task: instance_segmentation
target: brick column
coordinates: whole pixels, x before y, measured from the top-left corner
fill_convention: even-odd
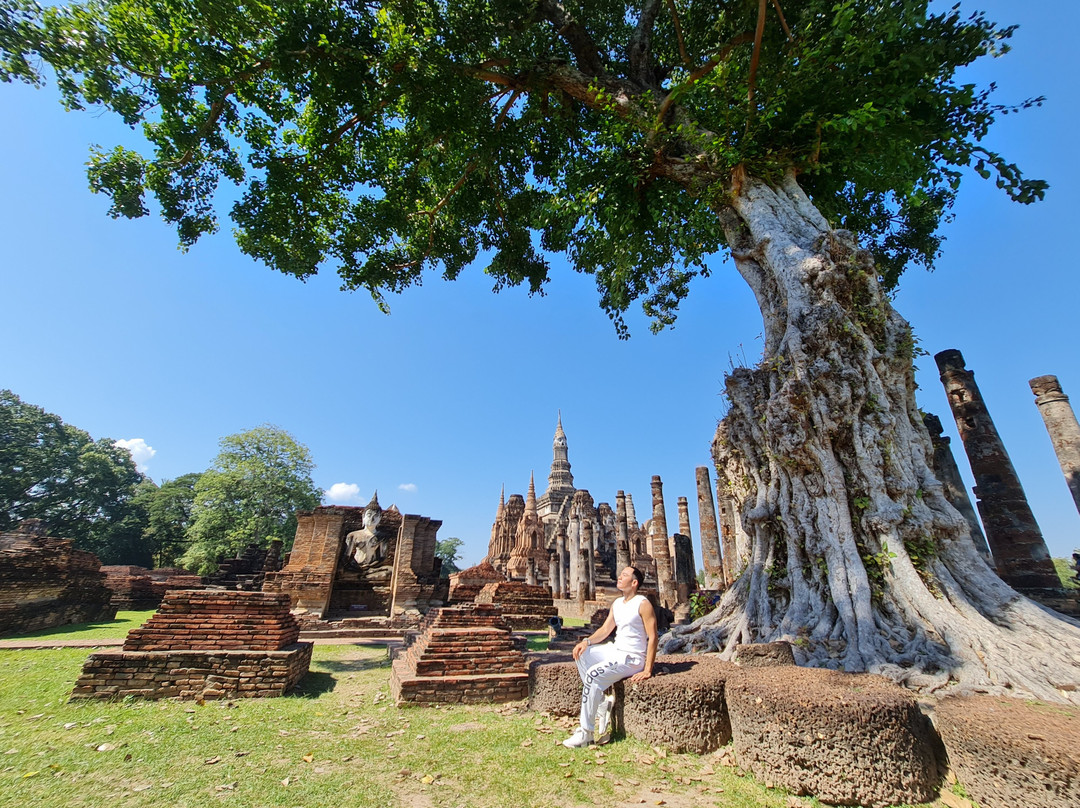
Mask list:
[[[1080,510],[1080,426],[1067,396],[1063,392],[1057,377],[1052,375],[1046,375],[1031,379],[1029,384],[1036,397],[1036,402],[1050,436],[1056,454],[1077,508]]]
[[[674,608],[676,601],[666,518],[661,478],[655,474],[651,482],[653,511],[649,533],[652,544],[651,553],[656,563],[657,582],[661,605],[667,608]]]
[[[934,355],[976,482],[974,493],[998,574],[1009,585],[1026,594],[1037,596],[1049,590],[1059,590],[1061,586],[1044,540],[1017,475],[975,382],[973,372],[966,369],[962,354],[956,350],[947,350]]]
[[[631,557],[629,543],[629,534],[627,521],[626,498],[624,491],[620,490],[616,492],[616,525],[617,531],[616,554],[616,575],[631,564]]]
[[[931,413],[924,413],[923,420],[930,434],[934,451],[932,461],[932,468],[939,481],[943,484],[944,494],[947,500],[962,514],[969,525],[971,536],[976,548],[993,567],[993,561],[979,519],[969,497],[963,480],[951,449],[951,439],[943,435],[943,429],[940,419]]]
[[[697,495],[700,537],[706,589],[719,589],[725,586],[721,549],[714,502],[707,467],[696,467]]]

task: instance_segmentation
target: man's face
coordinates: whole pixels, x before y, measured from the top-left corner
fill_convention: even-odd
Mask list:
[[[633,568],[627,566],[620,574],[617,580],[617,588],[621,590],[629,589],[636,583],[636,579]]]

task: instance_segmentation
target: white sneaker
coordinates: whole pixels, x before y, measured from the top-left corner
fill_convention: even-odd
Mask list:
[[[612,692],[607,694],[597,709],[595,724],[596,728],[595,733],[596,744],[605,744],[609,742],[611,738],[611,722],[615,701],[615,694]]]
[[[593,743],[593,733],[579,727],[571,737],[562,742],[565,747],[570,748],[581,748],[589,746]]]

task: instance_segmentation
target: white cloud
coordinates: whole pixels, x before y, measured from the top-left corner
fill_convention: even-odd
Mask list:
[[[355,505],[362,504],[360,490],[358,484],[339,482],[333,484],[330,488],[324,491],[324,500],[330,504],[347,505]]]
[[[398,489],[406,492],[413,493],[417,491],[417,486],[413,483],[405,483],[399,485]]]
[[[144,474],[149,470],[148,461],[156,455],[156,450],[147,444],[145,440],[141,438],[114,440],[115,445],[127,449],[130,453],[139,471]]]

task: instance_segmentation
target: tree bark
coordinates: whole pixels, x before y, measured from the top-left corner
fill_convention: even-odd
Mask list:
[[[914,343],[909,325],[894,311],[879,286],[872,258],[847,231],[833,230],[802,191],[792,173],[773,184],[748,176],[735,186],[730,204],[719,211],[738,269],[753,290],[764,316],[764,360],[755,369],[738,368],[727,377],[726,392],[732,408],[718,427],[712,450],[719,474],[727,480],[749,539],[743,572],[712,613],[661,638],[662,653],[708,649],[730,655],[737,643],[791,641],[798,664],[879,673],[924,691],[947,689],[1002,691],[1080,704],[1080,623],[1037,605],[1006,586],[977,554],[964,518],[950,505],[928,462],[933,450],[914,397]]]

